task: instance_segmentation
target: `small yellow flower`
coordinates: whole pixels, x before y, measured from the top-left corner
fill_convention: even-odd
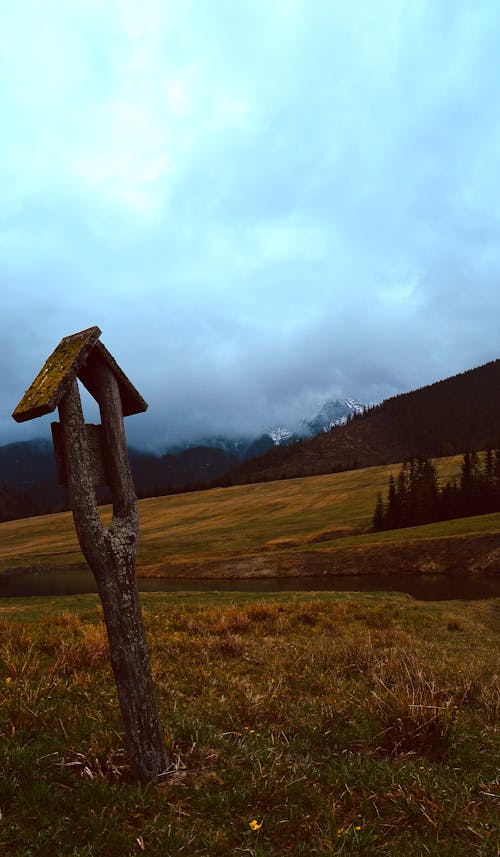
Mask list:
[[[356,825],[354,829],[357,831],[361,830],[361,826],[359,824],[357,827]]]
[[[258,830],[262,827],[263,821],[259,824],[256,819],[253,819],[253,820],[249,822],[249,825],[252,830]]]
[[[8,686],[12,681],[12,677],[8,676],[7,678],[6,676],[5,682]]]

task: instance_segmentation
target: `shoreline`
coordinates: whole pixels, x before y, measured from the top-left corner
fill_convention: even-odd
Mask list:
[[[442,537],[401,542],[397,541],[324,549],[262,551],[244,555],[192,558],[173,558],[137,567],[137,577],[145,579],[157,578],[176,579],[265,579],[290,577],[349,576],[377,574],[389,577],[394,574],[417,575],[440,574],[452,577],[488,576],[495,577],[500,574],[500,533],[490,533],[481,535]],[[38,562],[7,567],[0,575],[8,577],[21,575],[57,572],[63,569],[81,571],[88,567],[84,561],[67,565],[51,562],[45,564]]]

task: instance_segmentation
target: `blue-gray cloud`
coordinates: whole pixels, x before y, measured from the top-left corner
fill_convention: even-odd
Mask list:
[[[17,427],[9,414],[49,351],[63,335],[96,323],[103,329],[103,339],[151,404],[149,413],[129,421],[130,438],[162,445],[199,432],[256,430],[278,421],[294,421],[328,395],[349,395],[372,401],[496,358],[500,267],[498,177],[500,55],[500,15],[497,2],[350,2],[183,0],[79,0],[42,4],[23,0],[0,11],[0,97],[2,122],[0,228],[0,443],[33,434],[40,426]]]

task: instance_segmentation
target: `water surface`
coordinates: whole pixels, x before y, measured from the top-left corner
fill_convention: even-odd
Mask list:
[[[340,591],[347,592],[403,592],[422,600],[452,600],[461,599],[472,600],[500,596],[500,577],[453,577],[444,575],[370,574],[371,575],[298,577],[227,579],[200,579],[138,578],[139,590],[145,592],[213,591],[242,592]],[[95,580],[89,570],[62,569],[51,571],[0,576],[0,597],[10,597],[71,595],[96,592]]]

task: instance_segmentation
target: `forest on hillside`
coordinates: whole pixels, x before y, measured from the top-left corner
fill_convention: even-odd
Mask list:
[[[425,456],[412,457],[404,462],[396,478],[391,474],[388,481],[387,495],[385,503],[379,491],[373,517],[373,527],[375,531],[396,529],[492,512],[500,510],[500,446],[493,450],[489,448],[483,455],[468,451],[464,453],[460,476],[439,485],[435,466],[430,458]]]
[[[500,386],[500,359],[483,366],[416,390],[387,400],[372,413],[381,412],[398,427],[398,431],[413,445],[415,451],[420,451],[436,457],[451,455],[468,450],[480,450],[493,446],[500,434],[500,396],[496,393]]]
[[[408,393],[398,395],[351,418],[346,425],[334,427],[329,431],[309,440],[300,440],[286,447],[278,447],[260,457],[244,463],[231,470],[216,484],[236,484],[322,474],[381,464],[396,463],[417,455],[440,457],[464,452],[468,449],[478,451],[494,447],[500,434],[500,397],[495,393],[500,387],[500,359],[480,367]]]
[[[494,447],[500,435],[500,398],[496,393],[500,386],[500,359],[483,366],[414,391],[396,396],[353,417],[343,426],[337,426],[311,439],[299,439],[290,444],[275,447],[264,455],[239,463],[235,457],[222,449],[203,447],[186,449],[179,453],[156,456],[130,449],[130,461],[138,496],[142,497],[202,489],[210,487],[261,482],[351,470],[379,464],[397,463],[419,455],[438,457]],[[52,447],[25,443],[0,447],[0,521],[67,509],[67,493],[57,485]],[[109,491],[99,489],[101,501],[109,500]]]

